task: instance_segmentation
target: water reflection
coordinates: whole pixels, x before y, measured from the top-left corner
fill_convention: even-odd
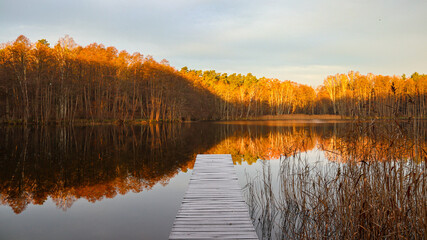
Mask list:
[[[127,127],[107,126],[83,127],[53,127],[33,129],[21,128],[4,128],[0,129],[0,177],[0,204],[10,206],[16,214],[23,212],[29,204],[42,205],[50,196],[58,208],[65,210],[71,207],[76,200],[83,198],[90,202],[94,202],[107,198],[113,198],[119,194],[149,190],[156,184],[166,185],[179,171],[185,172],[193,167],[196,153],[232,153],[234,164],[253,163],[260,159],[277,159],[281,156],[289,156],[298,152],[305,152],[316,148],[322,150],[328,160],[344,162],[360,156],[373,156],[378,160],[384,160],[390,157],[390,150],[396,158],[406,159],[410,158],[420,161],[425,158],[426,144],[425,134],[413,134],[413,130],[407,131],[399,130],[400,125],[385,123],[381,125],[339,123],[251,122],[235,123],[231,124],[218,123],[172,124]],[[414,132],[426,130],[423,124]]]
[[[277,131],[273,134],[269,133],[263,137],[246,135],[246,142],[253,142],[259,148],[233,148],[244,158],[247,153],[251,160],[255,154],[266,160],[256,162],[253,167],[246,166],[245,170],[256,169],[246,176],[245,195],[253,221],[260,239],[304,239],[355,238],[359,239],[392,237],[421,238],[426,234],[419,225],[425,218],[426,203],[425,186],[427,155],[426,122],[369,121],[329,125],[321,130],[316,126],[307,129],[301,128],[292,137],[297,142],[312,143],[292,148],[287,152],[280,148],[281,144],[276,145],[277,139],[281,140],[289,138],[285,131]],[[269,146],[268,150],[277,149],[280,154],[260,156],[265,150],[259,150],[262,145]],[[218,145],[232,146],[227,140]],[[305,136],[310,136],[310,141],[301,141]],[[270,159],[280,159],[277,161],[267,161]],[[322,158],[326,161],[314,161]]]
[[[10,206],[17,215],[25,210],[28,204],[43,204],[50,196],[59,209],[67,210],[77,199],[82,198],[86,199],[90,202],[100,201],[104,198],[113,198],[118,194],[124,195],[130,191],[139,192],[150,189],[156,184],[166,185],[179,171],[186,171],[193,166],[196,153],[204,151],[216,143],[216,138],[203,138],[202,135],[213,136],[211,130],[200,126],[182,125],[153,125],[133,127],[117,127],[113,126],[101,127],[48,128],[36,129],[10,128],[1,129],[0,150],[1,154],[0,163],[0,200],[2,204]]]
[[[330,161],[343,162],[360,159],[369,159],[379,161],[398,159],[411,159],[419,162],[425,159],[427,148],[427,121],[416,122],[418,123],[408,122],[382,121],[370,122],[344,122],[336,123],[288,122],[279,121],[259,122],[242,122],[237,124],[227,125],[227,131],[221,133],[224,140],[206,152],[211,153],[232,153],[235,164],[245,162],[249,164],[255,163],[258,159],[269,160],[293,155],[299,152],[305,152],[313,150],[319,150],[324,153],[326,159]]]
[[[376,122],[369,122],[349,124],[334,129],[333,135],[322,139],[319,143],[319,148],[324,151],[326,158],[330,161],[341,162],[343,163],[351,161],[380,161],[403,160],[412,160],[416,162],[420,162],[427,161],[427,121],[410,122],[404,121],[400,122],[394,121],[378,121]]]

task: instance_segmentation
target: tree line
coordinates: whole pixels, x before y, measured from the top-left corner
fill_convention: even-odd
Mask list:
[[[0,118],[5,121],[21,121],[25,123],[73,122],[77,120],[85,120],[96,121],[108,119],[123,121],[140,119],[161,120],[174,120],[193,119],[197,116],[201,119],[207,119],[212,112],[206,105],[217,98],[206,90],[197,88],[164,60],[159,63],[150,56],[144,56],[139,53],[130,54],[125,51],[119,51],[113,47],[105,47],[100,44],[93,43],[85,47],[79,46],[68,36],[61,38],[55,46],[51,47],[46,40],[40,40],[33,44],[27,38],[21,35],[12,43],[4,44],[0,50]]]
[[[0,45],[0,118],[2,122],[14,122],[44,124],[52,122],[99,121],[112,120],[119,122],[145,120],[161,120],[172,121],[195,120],[246,119],[261,116],[301,113],[310,114],[334,114],[351,117],[407,117],[411,116],[426,117],[427,75],[415,73],[409,78],[402,76],[363,75],[352,71],[348,73],[328,76],[322,85],[315,89],[310,86],[293,82],[262,77],[258,78],[249,73],[245,75],[220,73],[213,71],[190,70],[186,67],[176,71],[165,59],[157,63],[150,55],[145,56],[137,52],[133,54],[95,43],[83,47],[76,44],[70,36],[63,37],[52,47],[44,38],[34,43],[21,34],[15,41]]]

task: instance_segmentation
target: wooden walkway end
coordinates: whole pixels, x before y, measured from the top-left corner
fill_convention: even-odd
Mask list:
[[[248,208],[243,199],[242,193],[230,154],[198,154],[188,188],[183,200],[181,207],[176,217],[169,239],[258,239],[249,215]]]

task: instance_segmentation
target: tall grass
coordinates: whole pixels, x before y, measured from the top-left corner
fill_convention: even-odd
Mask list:
[[[268,167],[268,163],[264,163],[263,169],[259,176],[249,180],[245,194],[253,200],[247,202],[253,214],[259,236],[265,239],[427,239],[427,196],[426,189],[427,173],[425,152],[416,150],[424,146],[404,146],[396,144],[398,135],[387,134],[391,144],[388,148],[370,149],[365,140],[363,147],[367,148],[362,155],[356,141],[354,146],[348,146],[344,148],[337,147],[333,153],[340,156],[340,161],[310,163],[299,153],[280,159],[280,170],[277,178],[279,182],[277,191],[271,189],[275,179]],[[370,130],[363,126],[354,126],[353,131],[366,131],[368,135]],[[413,152],[409,156],[399,148],[406,147]],[[372,136],[373,142],[384,136],[375,131],[376,136]],[[381,129],[382,134],[387,133],[387,129]],[[347,133],[351,139],[352,130]],[[388,124],[385,128],[392,129]],[[382,127],[375,124],[376,128]]]

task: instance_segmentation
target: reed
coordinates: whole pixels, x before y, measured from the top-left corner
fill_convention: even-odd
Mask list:
[[[302,153],[296,153],[290,156],[281,156],[280,161],[280,169],[277,178],[278,184],[278,190],[271,189],[275,179],[267,167],[256,177],[248,180],[246,195],[252,198],[253,202],[248,202],[250,209],[255,210],[254,221],[259,235],[264,239],[426,239],[427,233],[427,209],[426,176],[427,172],[425,151],[422,146],[406,146],[397,144],[397,138],[406,131],[414,132],[399,125],[391,126],[387,124],[383,126],[368,124],[354,125],[348,133],[349,139],[354,131],[363,131],[369,134],[376,134],[370,141],[374,142],[381,138],[386,137],[390,139],[388,148],[373,149],[369,147],[369,141],[361,143],[354,140],[354,145],[338,146],[331,153],[338,156],[339,161],[319,161],[315,163],[309,162]],[[269,228],[259,227],[264,225],[270,224]],[[361,155],[360,146],[364,149]],[[403,147],[408,148],[404,152]],[[407,154],[410,149],[411,155]]]

